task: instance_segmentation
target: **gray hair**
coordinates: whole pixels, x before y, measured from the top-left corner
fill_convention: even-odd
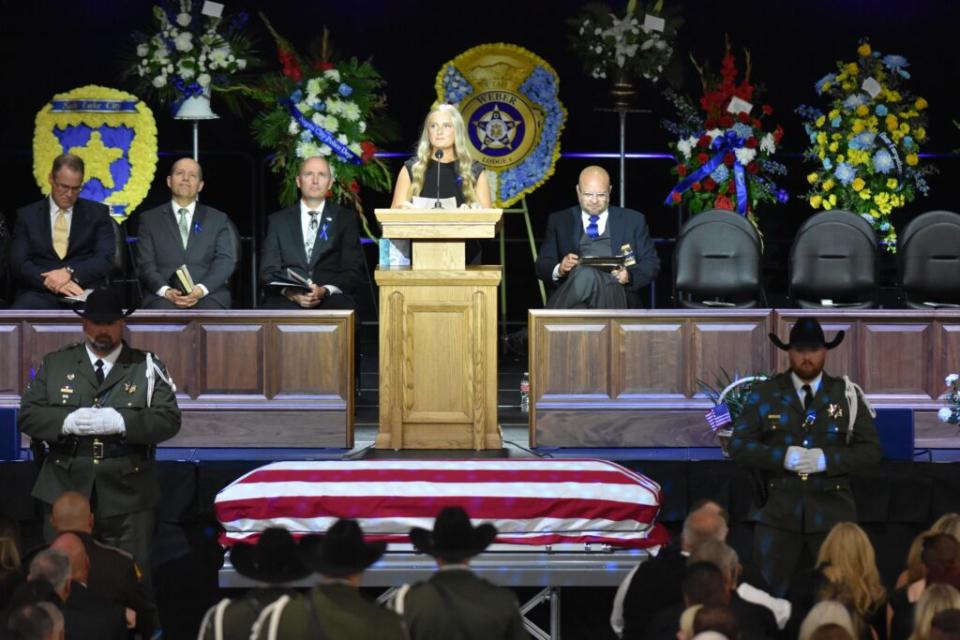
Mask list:
[[[57,592],[62,591],[66,585],[71,575],[71,569],[70,560],[66,553],[57,549],[46,549],[36,555],[30,564],[28,580],[42,579],[50,583]]]
[[[842,603],[832,600],[825,600],[816,604],[802,621],[798,635],[798,640],[808,640],[815,630],[819,627],[826,624],[837,624],[849,632],[851,637],[858,637],[854,629],[853,621],[849,611]]]
[[[738,555],[734,549],[723,542],[716,540],[706,540],[692,551],[688,562],[708,562],[718,567],[726,576],[731,578],[735,581],[737,574],[739,561]]]
[[[54,638],[59,638],[63,635],[65,627],[65,619],[60,609],[53,602],[47,601],[42,601],[37,603],[37,606],[44,610],[52,620],[53,631],[52,636]]]

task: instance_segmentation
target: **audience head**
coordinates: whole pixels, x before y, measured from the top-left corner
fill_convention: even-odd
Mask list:
[[[730,517],[729,512],[717,502],[709,499],[699,499],[692,504],[688,513],[704,510],[715,513],[720,516],[729,529]]]
[[[694,629],[694,619],[697,612],[704,606],[699,604],[686,607],[680,617],[679,622],[679,628],[677,636],[677,640],[691,640],[695,634]]]
[[[715,540],[706,540],[691,552],[689,562],[708,562],[713,564],[721,570],[728,591],[733,591],[736,587],[740,567],[736,551],[723,542]]]
[[[49,583],[61,600],[65,602],[69,596],[71,584],[71,566],[69,556],[63,551],[53,548],[49,548],[38,553],[30,563],[28,581],[40,580]]]
[[[914,608],[914,625],[911,640],[925,640],[929,638],[934,617],[940,612],[952,609],[960,609],[960,592],[952,586],[947,584],[933,584],[927,586]]]
[[[85,496],[75,491],[66,491],[53,503],[50,521],[53,528],[59,533],[71,531],[75,532],[92,533],[94,520],[89,502]]]
[[[842,625],[834,623],[828,623],[820,626],[814,630],[810,636],[810,640],[856,640],[854,636],[849,633]]]
[[[941,533],[933,533],[924,537],[922,544],[921,561],[925,568],[927,583],[947,583],[956,586],[960,586],[960,544],[952,535]]]
[[[853,638],[857,637],[855,631],[853,619],[848,609],[842,603],[832,600],[825,600],[816,604],[807,615],[801,624],[798,635],[798,640],[810,640],[814,632],[823,625],[834,624],[839,626]]]
[[[69,559],[71,580],[85,585],[88,581],[90,561],[84,544],[81,538],[75,534],[67,532],[59,535],[50,546],[50,549],[59,550],[66,554]]]
[[[38,604],[26,604],[10,611],[7,620],[7,630],[11,632],[12,636],[20,640],[54,640],[54,622],[46,609]]]
[[[932,619],[929,636],[930,640],[960,640],[960,609],[951,608],[941,611],[935,614]]]
[[[21,563],[19,527],[16,520],[3,514],[0,518],[0,572],[19,571]]]
[[[714,564],[710,562],[693,562],[687,563],[681,585],[685,605],[689,607],[695,604],[728,604],[730,596],[730,592],[727,587],[722,571]]]
[[[50,601],[41,601],[36,604],[47,613],[51,620],[53,629],[49,637],[53,640],[63,640],[65,636],[65,620],[63,614],[57,605]]]
[[[582,211],[591,215],[597,215],[608,209],[611,188],[609,175],[606,170],[598,166],[588,166],[581,171],[576,189],[578,198]]]
[[[12,609],[29,604],[34,604],[38,602],[45,602],[62,603],[63,601],[50,582],[44,579],[30,579],[17,587],[7,603],[8,609]]]
[[[885,600],[886,592],[880,578],[876,563],[874,548],[866,534],[858,525],[850,522],[841,522],[834,526],[828,534],[820,548],[817,559],[817,566],[821,568],[827,582],[821,595],[822,599],[836,599],[845,604],[862,617],[866,618]]]
[[[78,199],[82,188],[84,177],[84,162],[80,157],[69,154],[61,154],[54,159],[48,180],[51,188],[51,198],[58,207],[64,210],[71,209]]]
[[[412,544],[418,550],[435,558],[439,565],[448,564],[466,564],[469,558],[479,554],[494,541],[498,532],[494,525],[487,523],[473,526],[467,513],[460,506],[444,507],[437,516],[432,531],[417,527],[411,529],[409,536]]]
[[[704,605],[696,614],[694,618],[694,631],[696,635],[706,631],[713,631],[721,633],[730,640],[736,640],[739,636],[739,624],[735,613],[729,606],[721,605]]]
[[[303,201],[310,204],[324,201],[335,179],[333,169],[329,162],[322,156],[313,156],[303,160],[300,166],[296,180]]]
[[[690,512],[684,522],[681,537],[681,545],[684,551],[691,552],[706,540],[725,541],[728,531],[727,523],[718,510],[708,506]]]
[[[186,205],[196,200],[204,185],[202,168],[200,164],[193,159],[188,157],[177,159],[172,165],[167,180],[167,185],[174,199],[179,203]]]

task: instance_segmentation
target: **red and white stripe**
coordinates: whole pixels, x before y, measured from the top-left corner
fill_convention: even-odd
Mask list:
[[[476,523],[490,522],[498,528],[497,546],[550,545],[554,548],[582,548],[586,543],[631,548],[649,548],[666,543],[666,533],[655,521],[660,508],[661,488],[656,482],[607,460],[522,459],[501,461],[474,460],[386,461],[306,461],[273,463],[247,473],[222,490],[215,499],[215,513],[226,530],[220,540],[225,544],[254,540],[268,527],[281,525],[297,535],[325,532],[338,518],[355,518],[370,539],[383,539],[406,546],[411,527],[432,528],[435,516],[445,506],[462,506]]]

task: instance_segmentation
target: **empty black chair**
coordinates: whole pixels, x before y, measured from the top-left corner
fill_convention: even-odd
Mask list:
[[[744,217],[731,211],[715,209],[694,215],[682,228],[678,237],[674,257],[675,288],[679,305],[688,308],[748,308],[757,306],[757,300],[763,298],[760,279],[761,245],[759,235],[754,225]]]
[[[948,211],[930,211],[917,217],[907,225],[898,241],[899,264],[901,284],[905,302],[909,307],[922,309],[937,308],[960,308],[960,214]]]
[[[797,233],[789,256],[789,295],[803,308],[821,308],[833,306],[852,308],[872,308],[876,306],[878,295],[876,259],[878,244],[876,233],[870,223],[857,214],[841,210],[833,210],[816,214],[803,223]],[[823,304],[824,300],[831,300],[831,304]]]

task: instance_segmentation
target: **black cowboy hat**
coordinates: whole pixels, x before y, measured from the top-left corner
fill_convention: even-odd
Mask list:
[[[91,292],[80,309],[73,309],[76,313],[85,319],[98,324],[109,324],[131,315],[135,309],[131,306],[125,305],[123,295],[118,288],[104,286],[96,289]]]
[[[333,577],[345,577],[361,573],[380,559],[387,547],[387,543],[383,541],[364,543],[362,530],[357,522],[351,519],[340,519],[323,535],[311,535],[302,539],[300,549],[303,562],[314,571],[323,575]]]
[[[409,536],[414,547],[425,554],[451,561],[462,560],[479,554],[493,542],[498,532],[496,527],[488,523],[473,527],[466,512],[461,507],[444,507],[436,518],[433,531],[417,527],[411,529]]]
[[[790,342],[785,344],[773,333],[769,333],[770,340],[780,349],[786,351],[793,347],[809,346],[824,347],[828,350],[840,345],[846,333],[842,330],[838,331],[833,340],[829,342],[826,341],[822,327],[815,318],[805,317],[797,320],[791,329],[789,338]]]
[[[290,582],[306,577],[313,571],[303,563],[298,551],[298,544],[286,529],[276,527],[264,530],[255,544],[235,543],[230,552],[230,560],[235,570],[242,575],[259,581],[276,584]]]

